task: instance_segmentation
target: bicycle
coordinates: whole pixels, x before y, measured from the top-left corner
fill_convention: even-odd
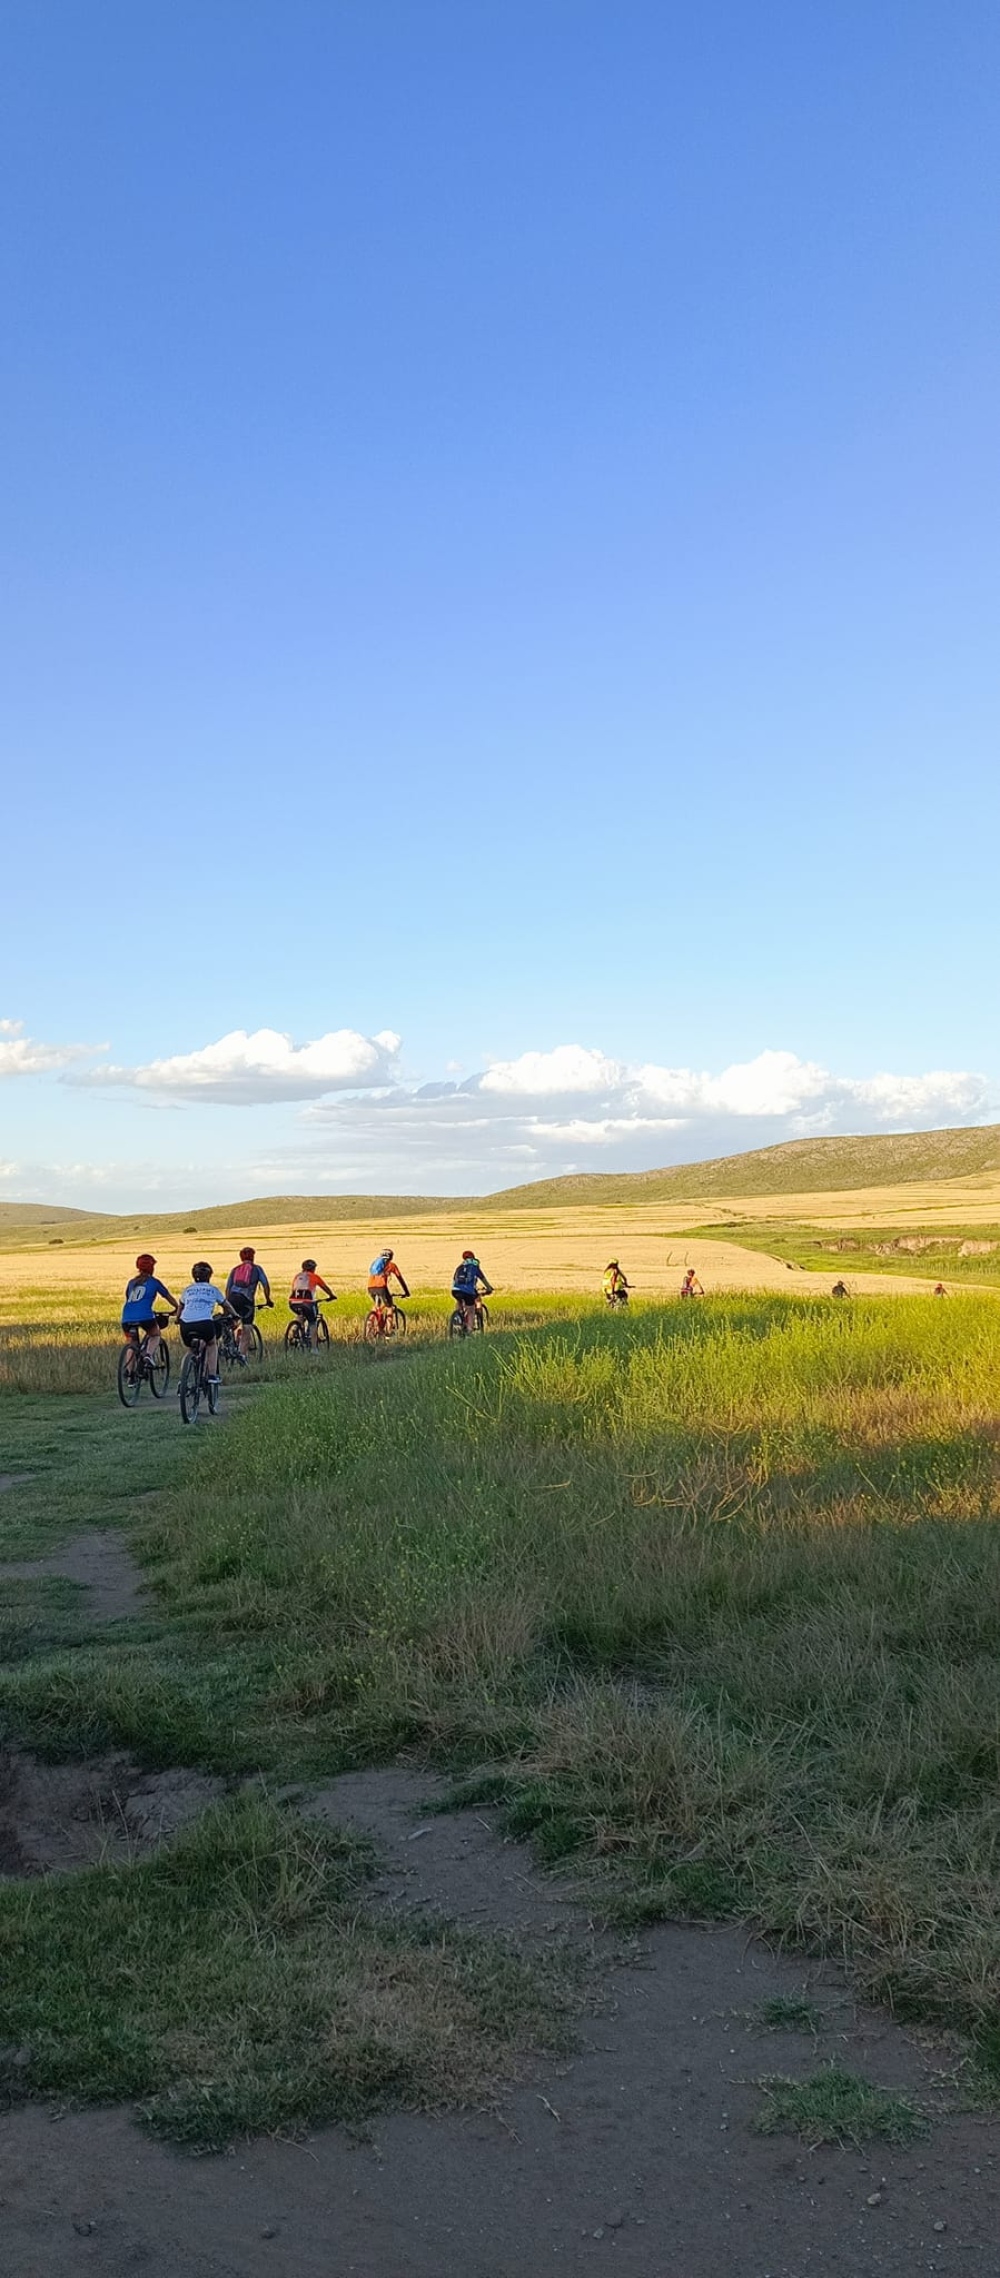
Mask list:
[[[406,1336],[406,1317],[398,1303],[393,1299],[386,1301],[375,1301],[363,1324],[363,1338],[365,1342],[374,1343],[387,1339]]]
[[[166,1315],[162,1321],[157,1360],[153,1362],[149,1357],[147,1332],[141,1332],[137,1345],[130,1342],[123,1346],[119,1354],[117,1368],[117,1387],[120,1400],[127,1408],[138,1404],[143,1384],[148,1381],[153,1398],[162,1399],[168,1387],[170,1371],[170,1353],[161,1330],[166,1323]]]
[[[199,1337],[195,1346],[187,1349],[181,1371],[178,1390],[181,1416],[185,1425],[194,1423],[197,1419],[202,1398],[213,1416],[219,1411],[220,1384],[207,1378],[205,1363],[207,1339]],[[221,1322],[217,1327],[221,1333]]]
[[[316,1348],[312,1346],[309,1333],[311,1324],[300,1315],[296,1315],[286,1328],[284,1339],[285,1352],[303,1352],[329,1346],[330,1341],[328,1325],[323,1315],[319,1313],[316,1320],[317,1340]],[[316,1302],[319,1306],[331,1301],[321,1296]]]
[[[605,1301],[609,1309],[613,1311],[618,1309],[627,1307],[630,1293],[628,1288],[619,1288],[612,1291],[605,1292]]]
[[[219,1334],[219,1350],[220,1362],[231,1368],[239,1366],[244,1357],[251,1358],[256,1362],[263,1361],[264,1345],[261,1333],[255,1322],[237,1323],[227,1318]],[[244,1336],[249,1338],[251,1350],[248,1356],[243,1355],[237,1342],[237,1333],[242,1326]]]
[[[451,1339],[484,1332],[489,1324],[489,1314],[487,1306],[480,1297],[457,1301],[448,1323],[448,1334]]]

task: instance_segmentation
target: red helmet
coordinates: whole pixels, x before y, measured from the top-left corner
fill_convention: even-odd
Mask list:
[[[137,1270],[142,1273],[150,1273],[155,1266],[156,1260],[150,1253],[141,1253],[135,1260]]]
[[[463,1260],[474,1260],[475,1254],[473,1250],[465,1249],[462,1254]]]
[[[251,1246],[246,1246],[240,1249],[240,1257],[242,1261],[253,1261],[255,1258],[255,1249]]]

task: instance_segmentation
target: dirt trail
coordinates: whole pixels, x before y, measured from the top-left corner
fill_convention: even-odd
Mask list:
[[[73,1538],[59,1550],[40,1558],[0,1563],[0,1586],[6,1581],[28,1581],[50,1577],[67,1579],[87,1589],[86,1618],[98,1626],[143,1612],[144,1586],[141,1572],[120,1532],[93,1530]]]
[[[107,1858],[126,1859],[149,1851],[199,1814],[226,1791],[224,1781],[187,1768],[147,1775],[125,1754],[112,1753],[80,1763],[49,1764],[22,1750],[0,1745],[0,1876],[23,1876],[77,1870]]]
[[[837,1973],[812,1973],[809,1992],[827,2019],[822,2036],[765,2036],[747,2028],[746,2012],[775,1995],[802,1992],[803,1964],[777,1957],[736,1931],[666,1925],[642,1939],[640,1965],[609,1968],[598,2014],[584,2022],[579,2052],[516,2090],[500,2113],[392,2117],[378,2124],[369,2143],[330,2129],[299,2145],[260,2141],[227,2158],[192,2160],[145,2139],[123,2113],[18,2111],[0,2123],[0,2191],[6,2220],[0,2267],[6,2278],[123,2278],[141,2268],[151,2278],[459,2278],[537,2278],[543,2271],[648,2278],[916,2278],[925,2271],[997,2278],[1000,2205],[997,2122],[971,2117],[938,2119],[927,2142],[908,2152],[807,2152],[791,2139],[759,2139],[749,2127],[760,2097],[749,2081],[767,2071],[805,2072],[834,2055],[859,2072],[933,2100],[932,2061],[886,2020],[857,2014]],[[435,1784],[396,1769],[338,1780],[307,1798],[312,1808],[376,1833],[386,1852],[385,1903],[436,1906],[536,1937],[568,1925],[573,1901],[479,1813],[421,1818]]]

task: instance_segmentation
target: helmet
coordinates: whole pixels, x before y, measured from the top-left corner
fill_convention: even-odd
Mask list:
[[[251,1246],[246,1246],[240,1249],[240,1258],[244,1261],[253,1261],[255,1257],[255,1249]]]
[[[385,1246],[382,1253],[384,1260],[388,1262],[393,1259],[394,1253],[391,1247]]]
[[[213,1270],[210,1264],[204,1261],[198,1261],[192,1267],[192,1279],[197,1282],[203,1282],[211,1280]]]
[[[606,1270],[608,1271],[615,1270],[620,1270],[618,1260],[609,1261],[609,1264]]]
[[[462,1252],[463,1260],[474,1260],[475,1254],[473,1250],[467,1249]]]
[[[136,1257],[136,1267],[139,1272],[149,1274],[153,1269],[156,1262],[155,1258],[149,1253],[143,1253]]]
[[[302,1261],[302,1266],[301,1270],[315,1272],[317,1269],[315,1259],[307,1258]]]

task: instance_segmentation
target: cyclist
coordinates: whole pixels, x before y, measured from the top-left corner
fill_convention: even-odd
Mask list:
[[[689,1267],[685,1272],[680,1291],[681,1298],[692,1298],[704,1296],[704,1291],[693,1267]]]
[[[470,1314],[478,1306],[480,1283],[484,1295],[492,1294],[492,1287],[487,1280],[473,1251],[465,1250],[452,1276],[452,1298],[454,1303],[462,1308],[466,1321],[466,1328],[471,1327]]]
[[[602,1279],[603,1294],[610,1307],[628,1303],[629,1287],[624,1273],[617,1260],[611,1262],[605,1269]]]
[[[131,1347],[131,1355],[126,1364],[129,1375],[133,1376],[137,1365],[140,1336],[144,1332],[147,1339],[147,1357],[152,1366],[157,1366],[161,1332],[170,1316],[155,1314],[154,1304],[157,1297],[161,1297],[176,1316],[179,1302],[154,1274],[156,1260],[151,1254],[141,1253],[136,1259],[136,1273],[127,1284],[123,1305],[121,1324],[125,1341]]]
[[[240,1252],[240,1261],[229,1273],[226,1284],[226,1296],[240,1319],[235,1338],[240,1359],[245,1366],[249,1341],[247,1332],[254,1322],[257,1289],[263,1289],[263,1303],[270,1309],[272,1305],[270,1286],[266,1272],[255,1262],[255,1249],[251,1246],[244,1246]]]
[[[214,1308],[221,1307],[224,1315],[238,1322],[239,1316],[224,1293],[212,1282],[212,1266],[204,1261],[199,1261],[192,1266],[192,1281],[181,1294],[179,1319],[181,1339],[189,1350],[196,1350],[199,1344],[204,1347],[206,1380],[214,1384],[219,1382],[218,1323]]]
[[[315,1260],[306,1258],[293,1279],[289,1300],[290,1309],[307,1328],[308,1344],[313,1351],[318,1350],[319,1303],[315,1294],[318,1288],[330,1299],[335,1301],[335,1294],[318,1272]]]
[[[849,1293],[846,1285],[842,1279],[838,1279],[832,1287],[831,1294],[834,1298],[842,1299],[847,1297]]]
[[[370,1266],[367,1281],[368,1295],[373,1307],[393,1311],[395,1299],[389,1284],[394,1277],[399,1284],[401,1296],[408,1298],[410,1293],[400,1270],[394,1260],[394,1254],[392,1248],[384,1247]]]
[[[941,1298],[946,1297],[948,1293],[944,1284],[940,1282],[934,1287],[933,1296]]]

